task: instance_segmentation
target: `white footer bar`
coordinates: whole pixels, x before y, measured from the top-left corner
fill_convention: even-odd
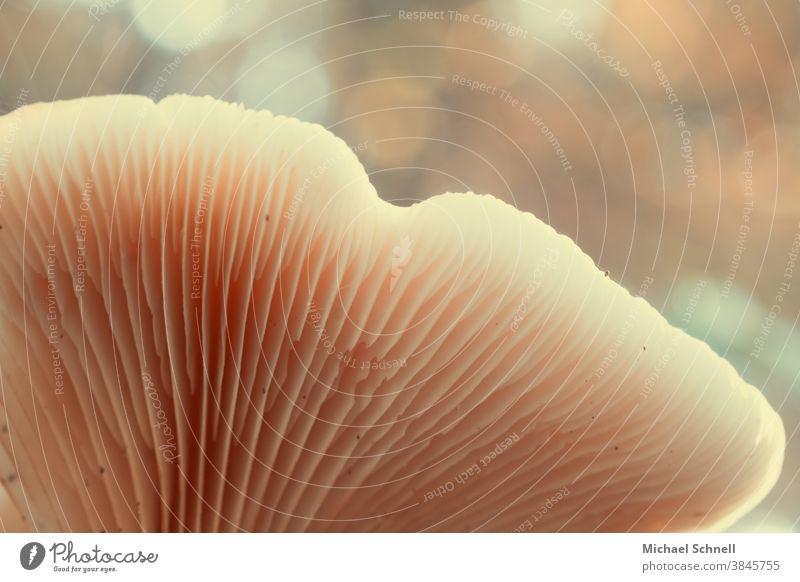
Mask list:
[[[657,580],[749,580],[768,581],[800,580],[800,534],[757,534],[342,534],[0,534],[0,580],[166,580],[168,576],[195,576],[199,579],[258,580],[393,581],[468,580]]]

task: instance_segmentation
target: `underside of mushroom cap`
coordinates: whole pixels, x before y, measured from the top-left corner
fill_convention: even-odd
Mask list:
[[[0,176],[0,425],[0,487],[8,492],[2,522],[48,531],[632,531],[723,529],[758,503],[775,483],[782,466],[784,439],[783,424],[761,394],[704,344],[671,326],[651,307],[603,275],[572,241],[539,220],[490,196],[447,193],[403,209],[380,200],[353,151],[324,128],[206,98],[174,96],[155,104],[143,97],[111,96],[28,106],[0,119],[0,142],[9,144],[5,175]]]

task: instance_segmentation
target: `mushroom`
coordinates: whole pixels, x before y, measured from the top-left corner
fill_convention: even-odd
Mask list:
[[[173,96],[156,103],[138,96],[108,96],[26,106],[0,119],[0,141],[11,144],[0,191],[0,381],[2,523],[49,531],[648,531],[724,529],[762,500],[779,476],[785,440],[782,423],[763,396],[708,347],[667,323],[655,309],[611,280],[569,239],[535,217],[487,195],[446,193],[402,209],[379,199],[356,155],[342,141],[318,126],[205,98]]]

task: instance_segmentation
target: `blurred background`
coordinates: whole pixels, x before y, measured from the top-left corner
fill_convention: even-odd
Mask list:
[[[646,298],[674,324],[705,340],[751,383],[761,388],[784,420],[788,441],[784,475],[764,502],[732,528],[738,531],[800,531],[800,194],[800,85],[798,81],[800,4],[789,1],[699,0],[652,3],[640,0],[506,0],[418,2],[343,0],[4,0],[0,5],[0,113],[31,102],[116,93],[138,93],[158,100],[172,93],[204,94],[321,123],[353,145],[382,197],[406,205],[448,190],[491,193],[537,216],[574,239],[613,279]]]

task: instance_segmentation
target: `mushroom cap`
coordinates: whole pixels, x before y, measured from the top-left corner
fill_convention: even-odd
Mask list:
[[[669,324],[655,309],[605,276],[573,242],[536,218],[488,195],[446,193],[402,209],[379,199],[355,153],[322,127],[206,98],[173,95],[157,104],[138,96],[108,96],[26,106],[0,119],[0,141],[9,145],[0,184],[0,424],[0,475],[10,501],[1,512],[4,525],[22,519],[34,530],[125,531],[647,531],[723,529],[756,505],[775,483],[781,468],[785,438],[781,422],[764,397],[708,346]]]

